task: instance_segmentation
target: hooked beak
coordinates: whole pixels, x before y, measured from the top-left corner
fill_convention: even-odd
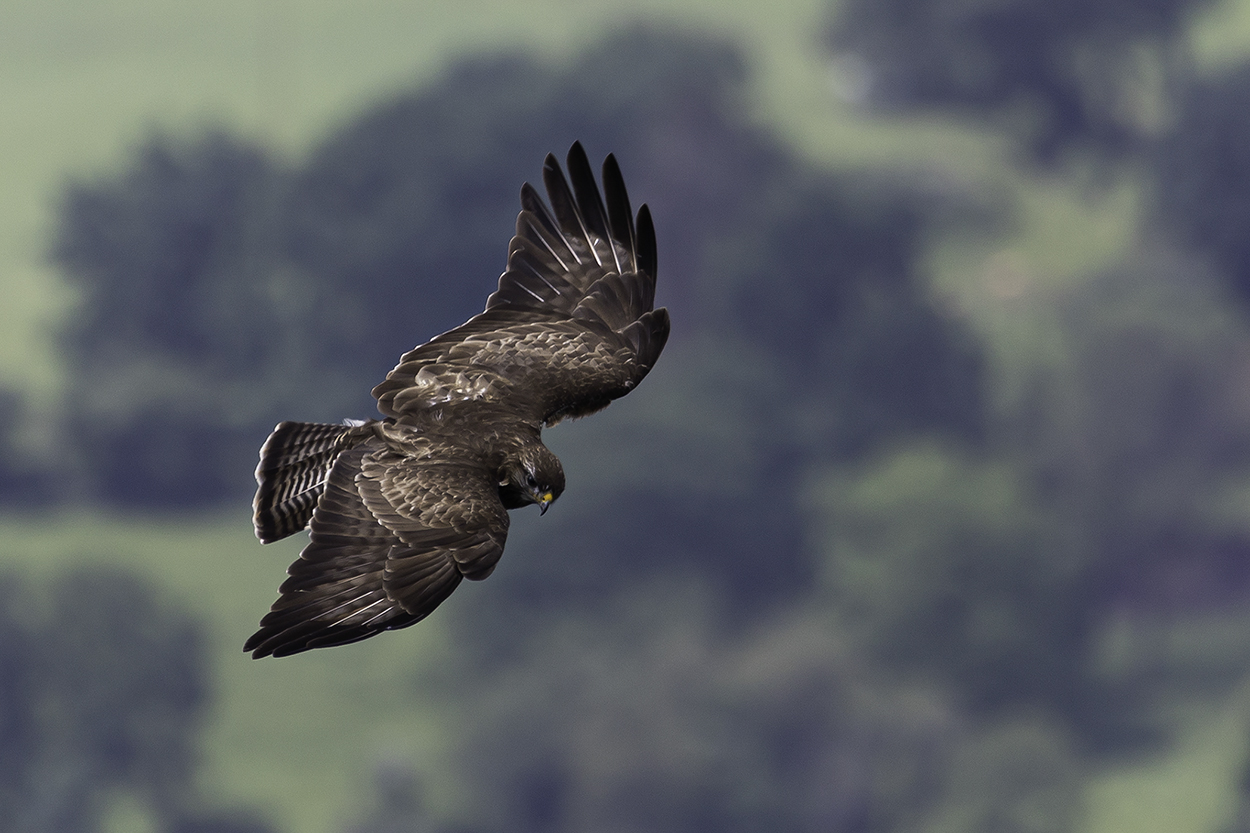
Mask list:
[[[540,516],[544,514],[554,499],[554,494],[550,491],[546,491],[539,496],[538,503],[540,510]]]

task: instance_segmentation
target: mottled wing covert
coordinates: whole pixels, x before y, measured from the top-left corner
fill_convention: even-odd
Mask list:
[[[591,413],[633,389],[650,370],[667,340],[669,321],[666,310],[653,310],[656,255],[654,228],[645,205],[634,219],[619,167],[612,155],[606,159],[603,175],[605,203],[581,144],[574,144],[567,159],[572,185],[549,154],[543,172],[550,208],[528,183],[523,187],[516,234],[509,245],[508,266],[483,313],[405,354],[397,366],[373,392],[383,413],[402,421],[406,413],[442,402],[483,400],[504,405],[531,422],[552,424],[564,416]]]

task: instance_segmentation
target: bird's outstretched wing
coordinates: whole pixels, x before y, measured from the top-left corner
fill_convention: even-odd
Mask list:
[[[292,567],[275,603],[244,647],[256,657],[289,655],[313,648],[356,642],[383,631],[406,627],[423,619],[451,594],[463,578],[480,579],[490,574],[503,551],[509,519],[488,473],[478,465],[464,463],[445,450],[418,457],[401,455],[373,442],[340,453],[330,470],[312,516],[310,541]]]
[[[582,145],[576,143],[567,155],[571,187],[553,156],[547,156],[543,172],[550,208],[527,182],[522,189],[517,231],[509,247],[508,265],[484,311],[463,324],[410,351],[373,392],[381,412],[402,422],[409,416],[446,402],[484,400],[506,404],[520,417],[537,424],[592,413],[633,389],[650,370],[666,343],[670,325],[666,309],[653,309],[656,273],[655,233],[648,208],[643,206],[634,218],[617,161],[609,155],[603,167],[604,202]]]

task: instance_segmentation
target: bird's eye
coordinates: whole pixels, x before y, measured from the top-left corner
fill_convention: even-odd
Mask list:
[[[535,476],[531,474],[527,476],[527,484],[530,488],[534,488],[537,486],[537,482]]]

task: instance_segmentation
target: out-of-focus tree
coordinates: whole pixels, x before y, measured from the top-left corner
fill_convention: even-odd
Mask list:
[[[440,833],[448,829],[431,818],[422,805],[422,792],[420,780],[413,766],[403,759],[388,759],[375,766],[374,779],[375,803],[363,819],[352,824],[346,829],[346,833]]]
[[[1069,148],[1090,149],[1111,158],[1142,149],[1142,140],[1158,127],[1188,71],[1186,28],[1195,14],[1213,5],[1210,0],[889,0],[848,0],[837,5],[828,40],[865,98],[880,107],[943,110],[993,119],[1017,133],[1036,160],[1047,162]]]
[[[950,830],[953,818],[1024,818],[1039,807],[1048,813],[1043,830],[1062,831],[1079,806],[1079,765],[1069,749],[1034,724],[1000,723],[1001,728],[986,732],[967,722],[935,686],[898,684],[863,661],[825,611],[809,607],[745,629],[727,628],[707,602],[716,595],[690,582],[637,588],[613,599],[602,621],[557,624],[536,634],[516,662],[486,678],[477,698],[461,705],[473,715],[461,766],[489,799],[476,805],[483,828],[546,832],[629,829],[660,831],[927,831]],[[1066,799],[1062,813],[1049,816],[1049,801]],[[972,829],[994,830],[989,820]],[[1028,740],[1016,748],[1007,738]]]
[[[1055,301],[1056,322],[1067,354],[1057,365],[1038,369],[1033,386],[1017,403],[1003,433],[1045,505],[1076,536],[1087,560],[1078,588],[1091,621],[1103,623],[1112,615],[1178,616],[1241,605],[1250,588],[1246,557],[1250,549],[1250,529],[1235,515],[1216,512],[1242,480],[1250,457],[1250,414],[1244,394],[1248,356],[1246,323],[1219,280],[1198,262],[1147,248],[1137,257],[1095,277]],[[1117,717],[1133,713],[1127,701],[1149,702],[1160,682],[1147,672],[1077,706],[1073,717],[1094,743],[1113,743],[1125,727]]]
[[[219,132],[192,143],[157,136],[142,146],[119,174],[71,183],[61,202],[52,257],[79,293],[77,306],[62,340],[68,371],[63,438],[86,474],[86,497],[116,504],[172,505],[209,502],[240,493],[250,467],[240,448],[251,444],[256,422],[268,422],[276,392],[284,392],[283,380],[298,375],[297,351],[290,344],[282,270],[273,261],[271,235],[279,175],[263,151]]]
[[[1098,553],[1099,575],[1091,584],[1100,603],[1123,602],[1169,610],[1218,604],[1248,587],[1250,575],[1237,580],[1217,562],[1240,557],[1211,544],[1244,535],[1211,512],[1231,482],[1236,482],[1250,460],[1250,416],[1244,394],[1247,357],[1246,324],[1215,277],[1199,263],[1148,250],[1142,256],[1094,278],[1056,301],[1056,315],[1066,354],[1057,366],[1039,368],[1034,386],[1016,404],[1004,426],[1012,446],[1023,454],[1045,501],[1058,508]],[[1188,572],[1205,560],[1212,571],[1203,583],[1202,571]]]
[[[273,828],[265,822],[248,813],[230,812],[216,814],[188,812],[174,818],[162,829],[161,833],[274,833]]]
[[[63,459],[51,460],[39,456],[20,439],[28,417],[25,398],[17,392],[0,388],[0,502],[12,506],[28,506],[45,505],[62,496],[54,484],[54,473],[65,464]]]
[[[609,616],[591,626],[555,623],[536,632],[515,666],[502,668],[470,706],[478,727],[465,747],[463,769],[480,782],[482,827],[520,831],[578,831],[629,828],[658,831],[853,830],[868,822],[906,816],[927,798],[925,787],[945,747],[948,715],[940,702],[887,695],[868,686],[833,632],[816,617],[777,623],[737,637],[726,637],[704,606],[707,596],[695,585],[639,588],[613,599]]]
[[[133,795],[160,830],[198,830],[197,796],[193,780],[199,724],[207,698],[203,650],[197,624],[159,599],[152,589],[132,575],[112,569],[87,568],[52,583],[45,593],[32,582],[9,574],[0,586],[0,805],[0,830],[26,833],[93,833],[101,828],[111,796]],[[218,826],[203,830],[259,833],[268,827]]]
[[[0,811],[0,828],[25,798],[26,769],[37,754],[39,738],[36,727],[38,691],[33,670],[36,659],[33,647],[24,627],[21,614],[22,588],[11,576],[5,576],[0,585]]]
[[[1019,396],[997,405],[988,450],[931,443],[898,447],[858,468],[834,467],[814,481],[810,503],[819,521],[817,543],[826,555],[822,576],[849,634],[894,668],[948,680],[963,706],[983,716],[1037,709],[1066,726],[1082,750],[1107,751],[1159,737],[1149,709],[1168,679],[1147,666],[1112,675],[1099,666],[1098,653],[1112,616],[1178,614],[1238,603],[1250,589],[1250,575],[1244,566],[1250,530],[1213,512],[1225,490],[1240,482],[1250,451],[1250,418],[1242,392],[1246,358],[1244,323],[1223,304],[1218,284],[1200,267],[1156,252],[1096,277],[1054,298],[1049,306],[1060,350],[1028,371]]]
[[[752,355],[740,360],[764,364],[768,371],[767,384],[742,391],[777,443],[787,445],[809,459],[813,453],[844,459],[860,458],[873,448],[911,434],[933,432],[974,442],[981,438],[985,421],[980,347],[965,328],[936,309],[928,295],[921,263],[934,234],[950,215],[976,216],[970,200],[953,189],[941,194],[870,172],[836,179],[796,170],[791,178],[774,177],[772,199],[751,202],[749,219],[708,281],[708,304],[722,314],[725,327]]]
[[[1081,556],[1038,512],[1025,485],[1009,465],[984,461],[932,445],[900,449],[858,471],[833,471],[818,480],[811,498],[821,520],[821,542],[826,555],[822,576],[849,631],[865,640],[869,653],[895,666],[939,675],[953,683],[965,705],[974,710],[1034,707],[1066,701],[1086,666],[1087,622],[1079,591]]]
[[[1157,199],[1157,226],[1163,235],[1202,254],[1225,273],[1243,300],[1250,299],[1250,240],[1245,230],[1250,227],[1250,160],[1244,150],[1250,142],[1250,66],[1242,66],[1218,76],[1193,82],[1188,88],[1168,134],[1160,142],[1151,164]]]
[[[1083,817],[1083,771],[1078,754],[1063,724],[1028,717],[1000,723],[992,722],[965,737],[944,766],[941,774],[943,803],[917,828],[924,833],[1064,833],[1078,829]]]
[[[40,659],[41,710],[47,717],[42,742],[47,764],[55,767],[71,761],[84,767],[88,784],[137,787],[157,808],[174,807],[181,801],[195,763],[194,747],[199,717],[207,698],[203,651],[197,623],[159,603],[151,589],[124,572],[96,569],[70,575],[56,583],[47,620],[34,644]]]

